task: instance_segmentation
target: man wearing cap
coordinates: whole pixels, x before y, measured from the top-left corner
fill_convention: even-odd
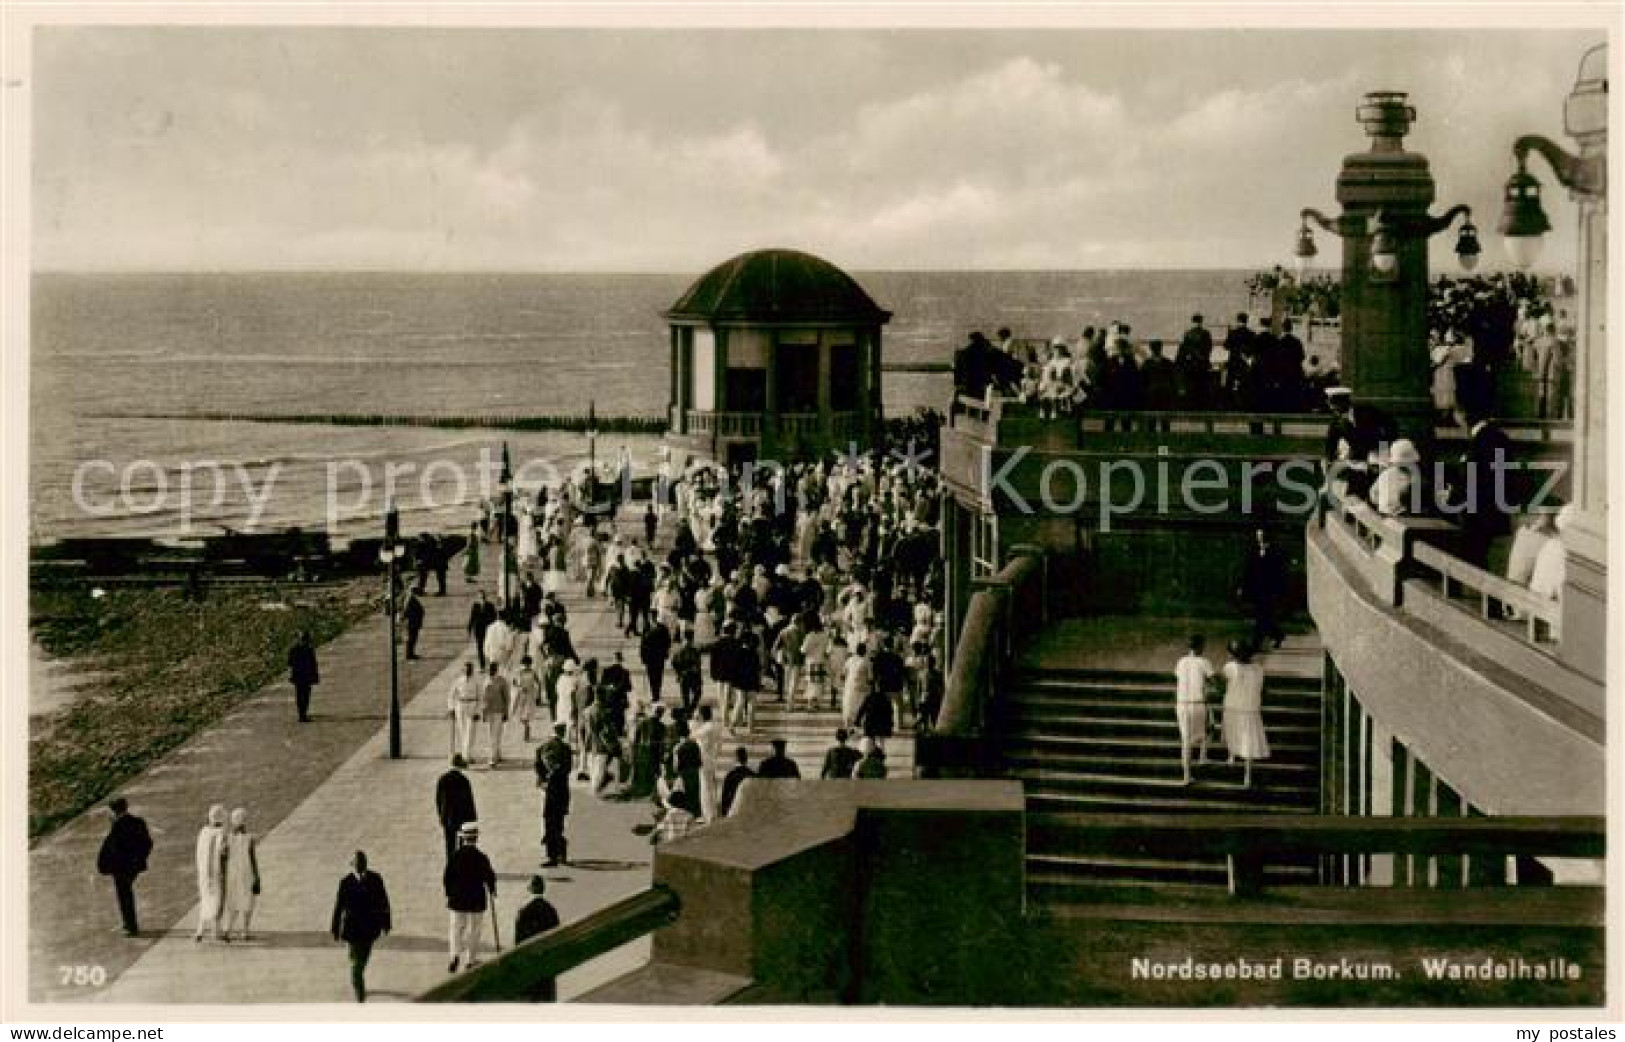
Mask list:
[[[570,807],[570,776],[573,769],[573,755],[565,739],[567,725],[562,722],[555,724],[555,736],[537,749],[535,759],[537,786],[543,790],[543,828],[544,866],[551,867],[564,863],[567,855],[567,842],[564,832],[564,823]]]
[[[450,769],[439,778],[436,788],[436,811],[444,836],[446,857],[449,861],[455,849],[458,832],[462,825],[477,818],[475,803],[472,787],[467,777],[462,771],[467,766],[466,761],[461,755],[455,755],[451,758]]]
[[[782,738],[774,738],[771,743],[774,752],[762,760],[758,767],[757,776],[764,779],[801,779],[801,774],[798,764],[786,755],[787,741]]]
[[[348,945],[351,970],[351,984],[357,1002],[366,1002],[365,972],[374,945],[380,936],[388,935],[392,928],[390,904],[384,882],[380,875],[369,870],[366,853],[357,850],[350,861],[351,871],[340,880],[331,919],[331,933],[335,941],[342,941]]]
[[[496,876],[488,857],[477,847],[479,831],[476,821],[464,822],[457,833],[459,843],[443,873],[443,885],[449,913],[449,941],[450,959],[448,973],[476,965],[481,924],[496,890]]]

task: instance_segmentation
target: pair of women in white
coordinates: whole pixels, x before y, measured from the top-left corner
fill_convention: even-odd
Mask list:
[[[1264,674],[1262,666],[1252,661],[1252,649],[1244,642],[1232,642],[1229,647],[1231,659],[1223,668],[1224,688],[1222,726],[1222,737],[1232,764],[1239,758],[1244,766],[1243,787],[1250,787],[1252,763],[1255,759],[1267,759],[1270,753],[1261,715]],[[1217,675],[1204,655],[1205,639],[1197,634],[1191,638],[1188,652],[1176,666],[1176,716],[1178,721],[1183,785],[1192,783],[1190,752],[1194,748],[1199,750],[1199,763],[1207,760],[1208,709],[1207,689]]]
[[[202,941],[206,928],[211,939],[230,941],[233,929],[240,921],[240,939],[250,940],[253,913],[261,887],[257,859],[257,838],[246,830],[246,810],[237,807],[228,817],[224,805],[216,804],[209,809],[206,825],[199,831],[196,847],[196,865],[199,893],[199,915],[194,941]]]

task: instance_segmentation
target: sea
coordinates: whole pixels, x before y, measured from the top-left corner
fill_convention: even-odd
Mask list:
[[[387,502],[397,505],[406,529],[462,527],[494,485],[497,460],[506,444],[521,489],[580,468],[590,449],[580,433],[503,431],[500,417],[580,414],[660,416],[666,409],[670,376],[668,334],[661,312],[679,297],[694,275],[289,273],[171,274],[50,274],[36,274],[31,285],[31,539],[36,545],[68,537],[138,536],[183,541],[234,530],[323,529],[339,540],[378,531]],[[1014,272],[891,271],[853,274],[893,317],[882,336],[885,363],[948,363],[971,331],[1010,327],[1019,338],[1076,338],[1084,327],[1116,320],[1132,324],[1135,337],[1176,341],[1194,311],[1219,321],[1249,306],[1245,271],[1020,271]],[[489,416],[494,426],[455,429],[222,421],[208,415],[239,414]],[[945,373],[886,373],[883,402],[889,415],[947,405],[952,385]],[[630,458],[635,471],[654,466],[659,438],[605,433],[594,447],[599,460]]]

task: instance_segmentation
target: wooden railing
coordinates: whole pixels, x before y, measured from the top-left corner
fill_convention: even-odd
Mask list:
[[[785,437],[816,437],[820,435],[822,427],[820,414],[816,413],[789,413],[778,416],[779,433]]]
[[[680,912],[680,902],[674,890],[658,885],[611,905],[580,920],[521,943],[490,962],[455,977],[419,996],[418,1002],[553,1002],[556,977],[674,921]]]
[[[1527,642],[1536,645],[1555,642],[1561,623],[1560,602],[1540,596],[1525,588],[1458,559],[1438,548],[1420,543],[1413,548],[1412,557],[1417,566],[1439,580],[1441,598],[1450,602],[1460,594],[1477,601],[1480,617],[1487,621],[1505,617],[1507,609],[1512,609],[1525,624]]]
[[[762,413],[716,412],[690,410],[687,415],[687,426],[690,432],[705,434],[713,434],[724,437],[759,437],[761,432]]]
[[[1606,819],[1599,816],[1441,818],[1256,814],[1252,815],[1080,814],[1051,815],[1065,822],[1071,852],[1081,855],[1106,854],[1116,857],[1198,858],[1224,855],[1229,867],[1229,890],[1237,896],[1255,896],[1263,892],[1265,867],[1306,856],[1390,853],[1425,856],[1518,856],[1600,859],[1606,856]]]

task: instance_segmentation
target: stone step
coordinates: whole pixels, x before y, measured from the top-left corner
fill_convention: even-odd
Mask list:
[[[1007,733],[1003,747],[1016,753],[1026,750],[1043,750],[1063,754],[1094,755],[1129,758],[1171,754],[1177,759],[1178,742],[1176,728],[1170,734],[1142,735],[1107,735],[1050,733],[1033,726],[1022,726]],[[1295,762],[1318,762],[1318,741],[1292,741],[1293,735],[1279,735],[1272,731],[1269,735],[1272,758],[1278,762],[1289,757]]]
[[[1140,795],[1130,799],[1108,794],[1073,792],[1028,791],[1027,802],[1029,813],[1057,812],[1118,813],[1267,813],[1300,814],[1317,810],[1317,806],[1286,804],[1260,804],[1237,784],[1222,785],[1200,781],[1187,789],[1164,793]]]
[[[1063,795],[1075,793],[1115,797],[1130,805],[1141,797],[1172,798],[1194,789],[1207,794],[1216,791],[1235,794],[1261,806],[1288,803],[1296,805],[1318,804],[1318,786],[1290,778],[1258,776],[1257,764],[1252,787],[1241,787],[1242,766],[1225,764],[1193,767],[1198,781],[1186,786],[1177,772],[1171,777],[1026,768],[1012,771],[1012,776],[1022,781],[1029,794]]]
[[[1103,883],[1120,884],[1192,884],[1226,886],[1230,877],[1224,860],[1201,861],[1142,857],[1115,857],[1048,852],[1029,854],[1027,860],[1028,886],[1050,887],[1093,886]],[[1297,865],[1267,865],[1264,870],[1266,885],[1311,885],[1316,879],[1315,866],[1305,863]]]
[[[1004,762],[1011,771],[1044,770],[1084,773],[1122,773],[1141,778],[1179,778],[1181,770],[1177,750],[1173,748],[1159,749],[1160,755],[1123,755],[1110,752],[1075,752],[1065,748],[1056,749],[1034,743],[1007,744]],[[1320,765],[1303,756],[1288,758],[1272,747],[1272,758],[1254,762],[1254,776],[1315,784]],[[1215,749],[1221,762],[1225,759],[1222,746]]]
[[[1171,712],[1161,716],[1093,716],[1072,711],[1025,714],[1012,720],[1007,726],[1012,730],[1027,734],[1091,736],[1095,737],[1159,739],[1177,750],[1178,725]],[[1319,728],[1306,723],[1274,723],[1267,716],[1263,722],[1272,749],[1278,742],[1284,745],[1305,745],[1317,742]]]
[[[1009,700],[1010,713],[1019,716],[1065,714],[1084,716],[1172,717],[1176,708],[1171,691],[1154,699],[1129,699],[1123,697],[1046,694],[1022,691],[1014,694]],[[1264,719],[1318,726],[1321,715],[1320,705],[1298,705],[1271,703],[1266,699],[1261,709]],[[1212,710],[1222,709],[1222,702],[1210,702]]]

